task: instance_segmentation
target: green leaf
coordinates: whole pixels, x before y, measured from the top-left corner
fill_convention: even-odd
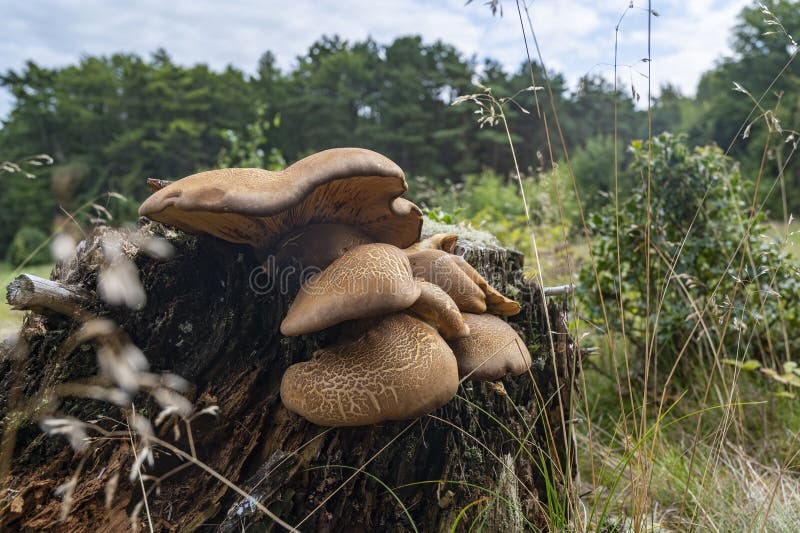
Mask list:
[[[759,361],[752,359],[743,362],[741,361],[730,359],[722,359],[721,361],[725,364],[731,365],[746,371],[753,371],[758,369],[761,367],[761,363]]]

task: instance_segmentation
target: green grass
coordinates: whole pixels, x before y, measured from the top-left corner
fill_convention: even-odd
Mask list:
[[[773,232],[768,236],[780,239],[785,245],[785,250],[794,258],[800,260],[800,224],[797,220],[793,220],[788,226],[782,222],[775,221],[769,222]]]
[[[735,378],[733,368],[725,367],[713,381],[716,391],[735,383],[733,397],[715,395],[703,404],[702,397],[708,370],[699,368],[694,384],[685,386],[682,395],[667,402],[676,404],[661,423],[657,434],[637,440],[633,428],[642,405],[641,392],[634,381],[633,401],[629,401],[627,391],[619,392],[614,377],[614,363],[610,355],[602,352],[589,358],[584,367],[582,390],[587,399],[578,406],[579,419],[591,421],[591,435],[587,424],[576,425],[575,429],[581,478],[591,483],[591,490],[582,500],[587,509],[595,509],[596,517],[607,504],[610,511],[604,522],[608,524],[625,516],[629,527],[633,516],[640,515],[640,527],[653,531],[684,531],[692,529],[706,531],[760,531],[793,532],[800,521],[800,480],[797,476],[796,439],[800,431],[800,412],[797,408],[797,400],[775,396],[782,387],[757,372],[744,372]],[[639,476],[646,473],[649,478],[646,502],[638,501],[642,493]],[[621,416],[620,401],[625,404],[625,416]],[[624,370],[620,364],[616,371],[622,374]]]
[[[6,262],[0,262],[0,283],[3,288],[0,300],[0,339],[15,332],[21,323],[25,312],[12,310],[6,302],[5,293],[5,288],[20,272],[16,271],[13,267]],[[44,278],[49,278],[53,265],[51,264],[26,266],[22,271]]]

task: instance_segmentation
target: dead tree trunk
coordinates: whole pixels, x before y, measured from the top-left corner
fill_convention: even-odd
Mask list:
[[[327,429],[310,424],[282,407],[277,389],[286,366],[307,358],[322,337],[283,339],[277,328],[290,301],[276,291],[253,291],[258,264],[250,251],[214,239],[182,235],[156,224],[145,224],[137,234],[166,236],[178,252],[169,260],[154,260],[139,252],[130,234],[122,232],[124,251],[135,260],[148,300],[140,311],[105,305],[95,296],[103,235],[115,230],[98,231],[80,247],[75,260],[54,270],[52,290],[64,297],[59,287],[79,295],[85,313],[115,320],[147,356],[153,369],[178,374],[193,384],[189,395],[198,409],[214,404],[220,407],[220,418],[202,417],[192,423],[191,436],[199,459],[300,531],[449,531],[456,521],[463,531],[474,521],[488,531],[534,530],[560,527],[553,517],[564,517],[573,462],[568,414],[574,374],[574,350],[566,329],[564,303],[553,300],[546,307],[540,290],[523,279],[521,254],[464,241],[460,252],[498,288],[523,303],[523,312],[511,320],[531,348],[534,363],[531,374],[488,384],[464,382],[454,400],[431,415],[415,420],[359,428]],[[7,530],[113,531],[129,528],[129,515],[136,509],[142,525],[160,531],[280,529],[249,501],[195,464],[166,477],[147,499],[147,509],[135,507],[142,499],[142,485],[126,481],[131,464],[130,441],[111,441],[97,445],[83,463],[69,516],[59,522],[60,499],[53,492],[73,474],[81,459],[61,439],[44,436],[34,422],[48,408],[43,400],[56,384],[88,378],[98,371],[94,350],[87,344],[64,350],[64,341],[77,328],[77,321],[38,303],[36,312],[28,315],[19,337],[27,346],[25,358],[6,356],[0,363],[0,408],[4,434],[16,433],[13,465],[0,500],[0,528]],[[72,399],[62,402],[59,411],[83,419],[119,420],[119,409],[102,402]],[[162,451],[148,474],[159,477],[182,463],[177,457]],[[184,430],[177,441],[166,431],[160,437],[187,451],[191,445]],[[108,509],[105,505],[105,489],[117,474],[121,480]],[[155,405],[135,404],[145,416],[155,416]]]

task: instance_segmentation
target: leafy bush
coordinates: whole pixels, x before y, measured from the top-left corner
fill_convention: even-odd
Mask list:
[[[466,176],[462,184],[452,184],[447,189],[436,185],[419,190],[426,182],[423,178],[412,179],[415,189],[414,199],[424,205],[435,220],[449,223],[464,222],[495,235],[504,245],[522,252],[529,258],[528,263],[533,265],[530,234],[533,230],[536,234],[538,247],[551,246],[563,239],[562,224],[569,226],[576,217],[576,208],[566,171],[548,172],[522,178],[531,219],[529,224],[521,197],[520,186],[516,179],[503,177],[489,170],[480,174]],[[560,210],[559,197],[556,193],[556,183],[560,188]]]
[[[37,228],[29,226],[24,226],[17,231],[8,247],[6,254],[6,259],[12,266],[21,264],[33,254],[31,258],[28,260],[28,264],[43,264],[51,261],[48,246],[43,246],[35,253],[36,249],[48,240],[48,236],[41,230]]]
[[[8,254],[8,247],[18,231],[26,226],[45,228],[51,223],[53,214],[56,208],[53,196],[50,191],[50,182],[44,175],[44,171],[39,169],[37,179],[28,179],[20,175],[9,176],[5,175],[0,176],[0,259]]]
[[[621,331],[624,319],[627,338],[641,352],[645,347],[645,326],[654,331],[659,362],[669,369],[681,352],[689,365],[708,355],[741,360],[745,355],[765,361],[775,354],[787,357],[800,346],[794,332],[800,328],[800,285],[797,268],[779,242],[765,236],[769,231],[761,213],[752,214],[747,184],[742,178],[737,165],[716,146],[687,148],[684,137],[664,133],[649,143],[633,142],[631,170],[642,178],[632,195],[620,200],[618,213],[610,206],[593,215],[589,223],[593,236],[592,250],[597,266],[597,280],[590,264],[581,269],[581,282],[590,317],[598,323],[603,323],[602,294],[611,330]],[[650,183],[647,188],[648,160]]]
[[[610,198],[614,191],[614,141],[612,136],[598,136],[589,139],[585,146],[577,149],[571,158],[572,168],[584,208],[588,213],[610,203]]]
[[[259,105],[256,110],[256,117],[255,122],[245,125],[244,132],[238,134],[232,130],[225,130],[223,133],[228,145],[222,148],[217,158],[217,164],[220,168],[241,167],[256,167],[271,170],[279,170],[286,166],[286,162],[278,149],[273,146],[269,146],[267,132],[280,126],[280,115],[276,115],[271,121],[266,118],[267,111],[265,105]]]

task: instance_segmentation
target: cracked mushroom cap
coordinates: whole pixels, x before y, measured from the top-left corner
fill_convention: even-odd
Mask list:
[[[281,325],[281,332],[287,336],[302,335],[322,330],[345,321],[379,316],[408,309],[419,297],[421,290],[411,274],[411,268],[405,253],[397,247],[387,244],[378,243],[358,246],[346,252],[321,273],[309,279],[302,287]]]
[[[280,394],[285,407],[313,423],[323,426],[356,426],[374,424],[384,421],[412,419],[430,412],[445,404],[455,396],[459,384],[457,363],[447,343],[428,325],[404,313],[399,313],[386,316],[357,339],[315,351],[310,361],[292,365],[286,371],[281,381]]]
[[[452,258],[456,257],[442,250],[429,249],[407,254],[414,276],[439,286],[451,297],[461,311],[476,313],[482,313],[486,311],[486,297],[480,287],[465,274]]]
[[[500,379],[506,375],[517,376],[527,371],[531,365],[531,356],[524,342],[510,325],[500,318],[491,314],[477,314],[464,313],[464,319],[470,330],[470,336],[449,342],[458,362],[460,377],[475,381],[492,381]]]
[[[418,316],[435,327],[443,338],[450,339],[465,337],[470,334],[469,328],[465,323],[457,305],[443,289],[432,283],[420,279],[416,281],[421,290],[419,298],[408,310]]]
[[[399,247],[409,246],[419,238],[422,221],[421,211],[415,204],[400,197],[408,189],[402,170],[391,160],[373,151],[357,148],[337,148],[313,154],[277,172],[254,168],[230,168],[201,172],[168,184],[157,190],[140,206],[139,214],[190,233],[208,233],[231,242],[249,244],[260,250],[270,250],[293,228],[310,224],[330,223],[353,225],[375,241],[391,243]]]

